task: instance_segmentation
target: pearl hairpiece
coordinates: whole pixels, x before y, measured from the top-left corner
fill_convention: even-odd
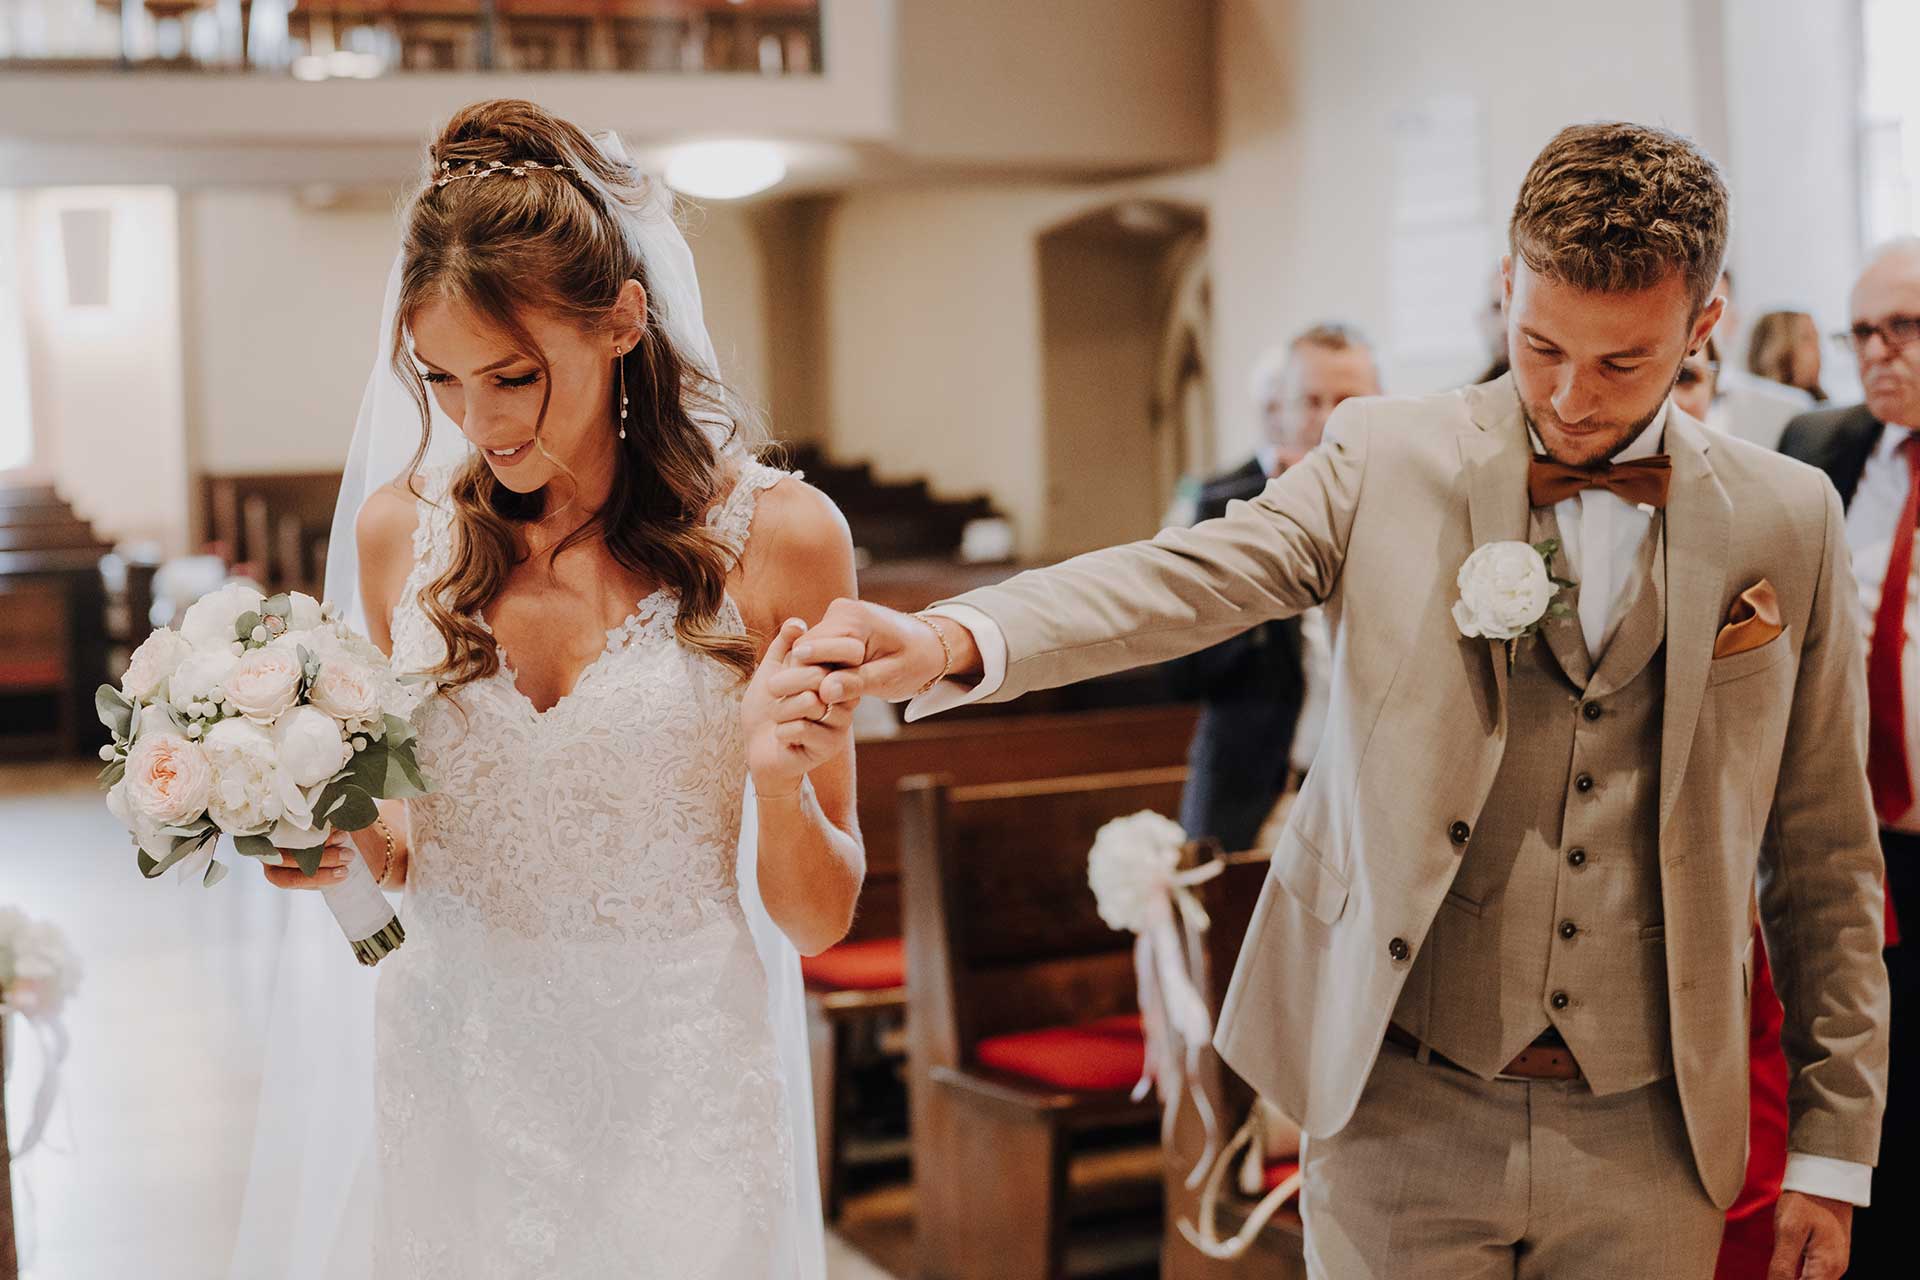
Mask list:
[[[574,167],[562,164],[544,164],[535,160],[523,160],[508,162],[495,160],[484,163],[478,161],[470,162],[464,171],[456,172],[452,161],[442,161],[434,184],[438,189],[458,180],[483,178],[500,174],[507,174],[517,177],[525,177],[529,170],[543,170],[551,172],[579,172]]]

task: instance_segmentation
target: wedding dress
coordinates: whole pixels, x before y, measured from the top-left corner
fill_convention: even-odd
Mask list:
[[[560,702],[541,712],[517,689],[509,652],[499,673],[427,704],[416,719],[420,763],[436,790],[412,803],[405,946],[382,966],[376,1000],[375,1086],[380,1190],[373,1220],[374,1274],[422,1280],[555,1276],[584,1280],[648,1275],[683,1280],[798,1277],[806,1233],[797,1218],[789,1095],[768,1013],[767,979],[741,904],[736,870],[746,773],[738,678],[675,637],[676,598],[664,589],[642,601]],[[446,466],[422,474],[414,567],[393,618],[393,658],[402,669],[428,670],[445,652],[417,597],[447,566],[453,549]],[[756,496],[787,474],[743,459],[739,479],[708,520],[737,555],[746,543]],[[720,624],[744,631],[736,605],[726,601]]]

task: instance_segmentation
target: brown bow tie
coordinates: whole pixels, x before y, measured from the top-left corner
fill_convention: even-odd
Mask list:
[[[1660,454],[1593,468],[1576,467],[1536,455],[1529,462],[1528,483],[1531,506],[1550,506],[1590,488],[1608,491],[1630,504],[1665,508],[1672,471],[1669,455]]]

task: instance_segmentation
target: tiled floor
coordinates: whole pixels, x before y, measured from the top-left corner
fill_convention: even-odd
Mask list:
[[[285,903],[247,866],[215,890],[140,879],[124,835],[105,811],[87,765],[0,766],[0,900],[58,924],[82,959],[86,976],[66,1018],[73,1042],[50,1139],[15,1167],[16,1207],[25,1250],[23,1280],[221,1280],[234,1236],[260,1082],[231,1064],[252,1059],[265,1025],[272,973],[262,959]],[[828,1236],[830,1280],[887,1280],[886,1274],[842,1241]],[[19,1083],[27,1084],[34,1051],[26,1046],[16,1058]],[[22,1116],[27,1098],[16,1089],[10,1115]]]

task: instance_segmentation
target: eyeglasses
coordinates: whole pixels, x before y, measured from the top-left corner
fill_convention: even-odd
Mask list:
[[[1857,355],[1864,351],[1874,336],[1878,335],[1889,351],[1898,350],[1920,340],[1920,316],[1908,315],[1895,315],[1879,324],[1860,322],[1853,325],[1850,330],[1836,333],[1830,336],[1836,344]]]

